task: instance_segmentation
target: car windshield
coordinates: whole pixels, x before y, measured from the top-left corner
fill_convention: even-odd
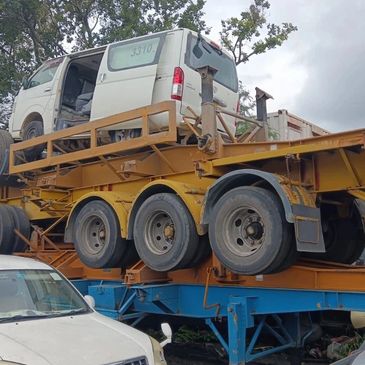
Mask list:
[[[0,273],[0,322],[62,316],[66,315],[86,313],[91,310],[76,290],[57,272],[50,270],[2,270]]]

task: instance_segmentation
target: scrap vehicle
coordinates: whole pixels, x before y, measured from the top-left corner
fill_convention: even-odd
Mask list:
[[[200,74],[195,70],[203,64],[210,64],[218,70],[214,78],[214,101],[232,112],[236,111],[238,99],[238,79],[234,61],[228,53],[213,42],[201,35],[187,29],[177,29],[134,38],[48,60],[28,78],[23,79],[22,87],[17,95],[9,124],[9,131],[15,141],[26,140],[45,134],[151,104],[155,104],[171,98],[176,101],[176,117],[180,139],[187,138],[189,130],[183,122],[183,115],[188,114],[191,107],[200,114]],[[105,128],[102,139],[114,141],[125,140],[141,135],[141,120],[135,120],[129,123],[117,124]],[[88,140],[78,136],[58,142],[65,149],[70,150],[82,147]],[[153,131],[159,131],[167,127],[167,119],[162,114],[149,118],[149,128]],[[41,147],[26,151],[25,156],[28,160],[36,160],[42,151]],[[229,117],[228,124],[230,131],[234,131],[234,117]]]

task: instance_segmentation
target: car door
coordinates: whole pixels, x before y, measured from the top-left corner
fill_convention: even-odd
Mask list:
[[[159,58],[165,37],[165,33],[162,33],[149,36],[142,37],[109,45],[105,51],[99,70],[93,100],[91,112],[91,120],[98,119],[129,110],[151,104],[152,102],[153,89],[155,84],[157,68]]]
[[[45,62],[26,83],[20,91],[15,102],[12,128],[12,132],[20,131],[25,120],[31,113],[37,113],[42,116],[44,127],[44,133],[48,133],[52,131],[54,112],[54,103],[60,66],[65,59],[62,57]]]

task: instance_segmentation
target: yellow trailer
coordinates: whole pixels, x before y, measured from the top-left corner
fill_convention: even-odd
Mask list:
[[[25,229],[5,218],[10,205],[23,209],[39,235],[68,249],[74,245],[80,260],[90,268],[127,268],[140,259],[151,269],[164,272],[195,267],[210,254],[211,250],[222,265],[232,272],[244,275],[265,274],[279,272],[292,265],[299,255],[348,264],[356,260],[364,249],[365,185],[365,129],[293,141],[258,141],[265,130],[263,122],[244,118],[254,126],[250,133],[239,137],[235,136],[225,127],[224,116],[228,113],[212,104],[210,69],[204,69],[203,74],[203,100],[201,117],[194,114],[185,120],[186,126],[191,132],[190,140],[181,140],[177,133],[175,102],[168,101],[130,111],[11,145],[10,152],[9,173],[22,188],[2,187],[3,205],[0,210],[0,226],[12,225],[6,237],[0,237],[0,248],[9,247],[10,233],[15,227],[17,236],[26,240],[29,228]],[[118,142],[105,142],[103,132],[106,128],[137,119],[143,120],[141,136]],[[149,130],[149,118],[158,114],[168,115],[168,129],[156,133]],[[84,149],[71,151],[62,148],[64,139],[76,138],[81,135],[88,139]],[[36,161],[25,161],[24,152],[36,146],[44,146],[44,158]],[[218,134],[217,120],[226,130]]]

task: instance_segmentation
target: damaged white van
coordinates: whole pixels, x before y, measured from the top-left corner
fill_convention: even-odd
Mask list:
[[[238,99],[238,82],[235,63],[230,54],[210,40],[187,29],[178,29],[139,37],[68,55],[47,61],[29,78],[23,80],[23,85],[16,99],[9,126],[9,130],[14,140],[25,140],[78,124],[94,120],[150,104],[172,99],[177,101],[177,121],[181,124],[183,115],[187,112],[187,106],[191,107],[196,113],[200,113],[201,95],[201,78],[196,69],[208,64],[218,70],[215,75],[214,90],[214,101],[229,111],[236,112]],[[123,123],[123,130],[109,130],[110,137],[115,141],[132,138],[140,133],[138,121]],[[168,122],[160,118],[150,119],[150,130],[161,130]],[[226,118],[230,129],[235,130],[234,118]]]

